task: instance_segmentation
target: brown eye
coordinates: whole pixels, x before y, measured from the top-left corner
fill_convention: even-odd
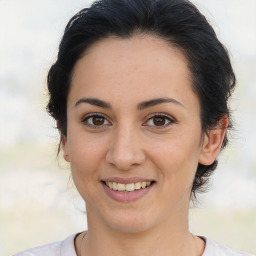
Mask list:
[[[92,117],[92,121],[93,125],[99,126],[97,125],[103,125],[104,123],[104,118],[100,116],[95,116],[97,117]]]
[[[87,116],[82,119],[82,123],[87,126],[93,128],[100,128],[102,127],[111,125],[111,123],[103,116],[95,114],[89,116]]]
[[[158,129],[164,128],[174,123],[175,123],[174,119],[168,115],[163,113],[159,113],[152,116],[148,119],[149,120],[142,125],[144,126],[148,126],[154,128],[160,128]]]
[[[166,119],[167,118],[161,117],[154,117],[153,120],[154,125],[159,126],[161,126],[165,125]]]

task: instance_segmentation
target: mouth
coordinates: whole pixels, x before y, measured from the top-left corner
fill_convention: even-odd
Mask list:
[[[102,181],[107,187],[114,191],[123,192],[132,192],[144,189],[151,186],[156,182],[154,181],[144,181],[132,183],[127,184],[115,182],[107,181]]]

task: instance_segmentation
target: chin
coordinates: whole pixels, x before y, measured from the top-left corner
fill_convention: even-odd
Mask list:
[[[133,220],[127,221],[122,220],[122,222],[116,223],[117,222],[112,223],[108,223],[110,224],[109,227],[113,230],[125,233],[139,233],[145,231],[149,229],[148,225],[144,224],[146,223],[137,222]]]
[[[143,213],[135,212],[131,210],[122,210],[115,214],[114,215],[113,210],[111,216],[106,216],[105,214],[105,219],[104,221],[107,226],[113,230],[119,231],[120,232],[133,233],[142,232],[148,230],[153,224],[152,215],[150,214],[146,214],[144,211]]]

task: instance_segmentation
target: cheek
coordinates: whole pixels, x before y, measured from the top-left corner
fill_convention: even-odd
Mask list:
[[[190,185],[194,178],[198,163],[199,151],[198,140],[189,138],[181,135],[171,139],[160,142],[155,143],[155,147],[152,147],[153,143],[150,144],[152,149],[150,154],[155,164],[160,171],[161,176],[163,176],[167,182],[172,184],[170,185],[173,187],[181,186],[183,183],[185,186]]]
[[[70,134],[68,134],[68,144],[70,160],[71,164],[72,164],[78,167],[79,166],[81,167],[86,166],[90,167],[98,163],[97,159],[101,158],[104,152],[104,148],[103,145],[105,144],[104,137],[102,138],[96,134],[90,135],[89,135],[85,132],[84,132],[82,128],[78,128],[80,129],[70,129]],[[93,168],[88,168],[89,171]],[[88,169],[86,168],[82,168],[86,170]]]
[[[80,193],[82,192],[79,190],[86,190],[94,183],[95,187],[95,181],[98,182],[99,178],[99,174],[97,171],[102,161],[101,161],[104,156],[104,151],[103,144],[102,140],[88,137],[85,133],[77,133],[73,132],[69,136],[68,143],[70,162],[72,174],[73,179],[76,186]]]

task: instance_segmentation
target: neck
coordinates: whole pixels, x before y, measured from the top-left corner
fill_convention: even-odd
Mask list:
[[[82,246],[82,256],[111,256],[142,256],[146,255],[157,256],[164,256],[168,255],[177,256],[199,256],[203,254],[204,248],[204,242],[199,238],[194,236],[189,232],[188,221],[188,216],[185,222],[182,216],[180,221],[175,218],[170,218],[165,222],[156,227],[139,232],[123,232],[106,227],[103,227],[99,222],[91,221],[90,215],[87,211],[88,223],[88,232],[84,239]],[[94,228],[90,228],[91,225]]]

